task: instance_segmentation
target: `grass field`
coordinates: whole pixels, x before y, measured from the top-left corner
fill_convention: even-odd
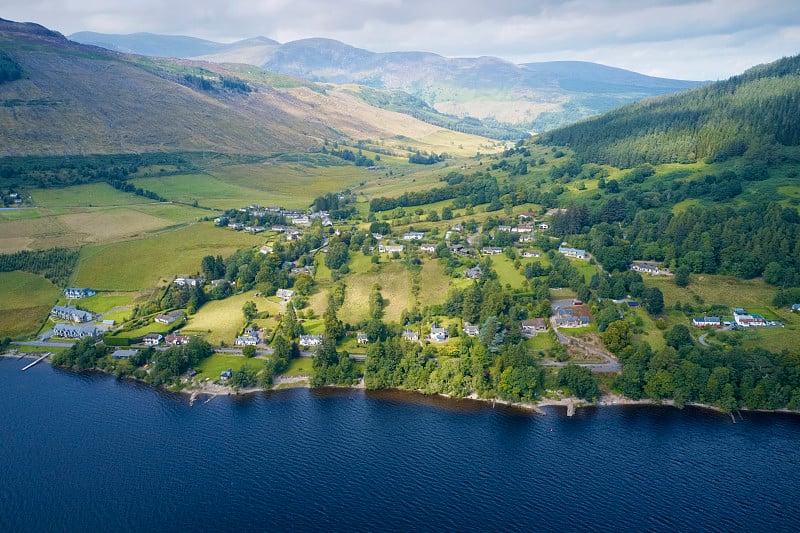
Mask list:
[[[308,357],[302,357],[300,358],[296,358],[291,360],[287,369],[282,375],[288,376],[313,375],[312,358]]]
[[[137,294],[133,293],[99,293],[94,296],[73,301],[73,305],[97,313],[106,313],[117,307],[124,307],[131,306]]]
[[[219,379],[220,373],[230,368],[234,371],[241,369],[245,365],[249,365],[250,368],[257,369],[259,372],[263,370],[265,364],[265,360],[257,358],[248,358],[241,356],[231,355],[220,353],[215,353],[204,360],[194,368],[198,373],[194,379],[197,380],[203,380],[209,378],[213,381]]]
[[[412,303],[411,286],[411,276],[404,264],[398,261],[393,263],[383,264],[378,272],[371,272],[356,274],[348,278],[345,299],[338,316],[340,320],[353,324],[360,322],[368,318],[369,304],[369,294],[376,283],[381,286],[381,293],[386,304],[384,311],[384,320],[388,322],[399,322],[403,310],[410,308]]]
[[[496,255],[491,258],[493,268],[497,274],[500,282],[503,286],[509,285],[513,289],[521,289],[526,278],[514,267],[513,261],[504,255]]]
[[[741,307],[746,309],[755,308],[763,309],[769,307],[775,293],[775,289],[759,279],[745,280],[728,276],[704,275],[692,275],[690,284],[684,288],[677,287],[672,278],[644,276],[645,285],[657,287],[663,292],[665,306],[673,306],[676,302],[696,304],[698,298],[706,304],[718,304],[727,306],[732,308]]]
[[[450,278],[446,276],[444,268],[438,259],[431,259],[423,262],[423,266],[419,279],[419,297],[418,297],[420,308],[434,304],[441,304],[446,300],[450,287]]]
[[[242,232],[237,232],[215,227],[210,223],[201,223],[158,234],[150,238],[84,248],[81,252],[73,283],[78,286],[89,286],[95,289],[115,291],[135,291],[169,283],[176,275],[190,275],[199,271],[202,257],[206,255],[220,255],[226,257],[238,249],[261,244],[262,238]]]
[[[67,207],[97,207],[152,203],[153,200],[117,190],[107,183],[93,183],[59,188],[35,189],[28,191],[35,205],[48,208]]]
[[[60,289],[42,277],[23,272],[14,272],[0,273],[0,337],[20,338],[36,333],[47,316],[61,293]]]
[[[205,340],[213,345],[218,346],[223,342],[230,346],[234,344],[235,339],[240,333],[245,324],[242,308],[247,301],[253,301],[256,305],[259,312],[268,312],[273,315],[281,310],[279,304],[271,302],[264,298],[254,296],[254,290],[246,293],[235,295],[225,299],[208,302],[201,307],[196,314],[190,316],[186,324],[182,329],[182,334],[203,336]]]

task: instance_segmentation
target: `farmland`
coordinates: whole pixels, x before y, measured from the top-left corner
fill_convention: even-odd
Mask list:
[[[0,334],[14,338],[35,334],[41,325],[61,293],[59,289],[43,278],[29,273],[14,271],[16,272],[0,273],[0,316]]]

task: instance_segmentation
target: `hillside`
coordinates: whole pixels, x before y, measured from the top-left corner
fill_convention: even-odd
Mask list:
[[[0,20],[0,127],[0,155],[119,153],[149,151],[192,151],[207,150],[232,153],[272,153],[318,148],[326,140],[391,138],[399,134],[413,140],[435,135],[439,129],[406,116],[377,109],[346,93],[334,89],[326,91],[311,83],[246,67],[194,61],[156,59],[118,53],[75,43],[36,24],[22,24]]]
[[[641,164],[680,163],[706,160],[719,161],[738,156],[768,164],[774,163],[780,146],[797,146],[800,142],[800,55],[753,68],[740,75],[683,93],[652,99],[622,107],[599,117],[549,132],[540,138],[540,142],[570,147],[585,161],[628,168]]]
[[[591,63],[573,62],[533,63],[519,66],[495,57],[449,58],[426,52],[403,52],[375,53],[329,39],[313,38],[299,40],[279,45],[269,39],[239,41],[207,52],[207,41],[196,40],[194,48],[184,56],[212,61],[246,63],[260,66],[266,70],[322,82],[355,83],[377,89],[404,91],[444,114],[497,121],[536,131],[542,131],[601,113],[622,104],[698,86],[702,82],[661,79]],[[131,36],[81,33],[71,36],[77,41],[118,49],[127,49],[143,54],[175,54],[179,49],[163,36],[152,36],[151,41]]]

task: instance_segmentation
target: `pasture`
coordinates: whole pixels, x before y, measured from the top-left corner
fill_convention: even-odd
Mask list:
[[[502,253],[501,255],[496,255],[491,257],[492,267],[498,276],[498,279],[503,286],[509,285],[513,289],[522,289],[525,278],[518,269],[514,267],[514,262]]]
[[[420,308],[430,305],[443,303],[447,298],[450,287],[450,278],[446,276],[443,266],[439,260],[433,259],[423,261],[422,271],[419,276],[419,294],[418,298]]]
[[[247,365],[252,369],[256,369],[260,373],[263,369],[265,364],[265,360],[260,358],[247,358],[242,356],[219,353],[214,353],[199,364],[194,368],[198,373],[193,380],[200,381],[209,378],[213,381],[220,379],[220,373],[230,368],[231,370],[236,371]]]
[[[683,288],[676,286],[672,277],[650,276],[643,276],[644,281],[647,286],[657,287],[663,292],[665,305],[669,307],[674,306],[676,302],[696,304],[718,304],[734,308],[738,307],[763,309],[769,307],[775,293],[775,289],[760,279],[745,280],[729,276],[702,274],[704,275],[691,275],[690,285]]]
[[[368,319],[369,305],[369,297],[372,287],[376,284],[380,285],[382,296],[385,302],[384,313],[384,320],[388,322],[399,322],[403,310],[412,308],[413,302],[411,292],[411,275],[403,263],[399,262],[384,263],[377,272],[367,272],[353,275],[347,279],[347,285],[344,303],[338,314],[339,319],[347,323],[355,324]]]
[[[20,338],[35,334],[43,323],[61,293],[60,289],[44,278],[30,273],[16,271],[0,273],[0,337]]]
[[[131,193],[119,191],[106,183],[93,183],[59,188],[33,189],[28,192],[32,198],[32,202],[39,207],[46,208],[85,207],[103,207],[152,203],[153,200],[138,196]]]
[[[246,233],[215,227],[210,223],[198,223],[157,234],[149,238],[82,248],[74,278],[74,285],[91,287],[97,290],[122,291],[136,291],[170,283],[177,275],[191,275],[200,271],[200,262],[205,255],[217,255],[228,256],[238,249],[260,245],[263,238]]]
[[[246,293],[238,294],[225,299],[207,302],[195,314],[190,316],[186,324],[181,330],[182,334],[202,336],[206,341],[215,346],[226,345],[232,346],[236,338],[245,326],[245,321],[242,308],[247,301],[251,301],[255,303],[259,313],[266,312],[272,315],[282,312],[282,306],[263,298],[254,296],[254,290]]]

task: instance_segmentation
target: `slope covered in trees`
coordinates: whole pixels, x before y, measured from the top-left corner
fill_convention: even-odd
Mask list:
[[[780,146],[798,146],[800,139],[800,55],[752,68],[739,76],[681,93],[650,99],[622,107],[601,116],[547,133],[538,139],[541,143],[568,146],[585,162],[612,165],[621,168],[631,168],[640,164],[685,163],[703,160],[720,161],[737,156],[745,156],[751,159],[772,162],[777,157],[776,148]]]

